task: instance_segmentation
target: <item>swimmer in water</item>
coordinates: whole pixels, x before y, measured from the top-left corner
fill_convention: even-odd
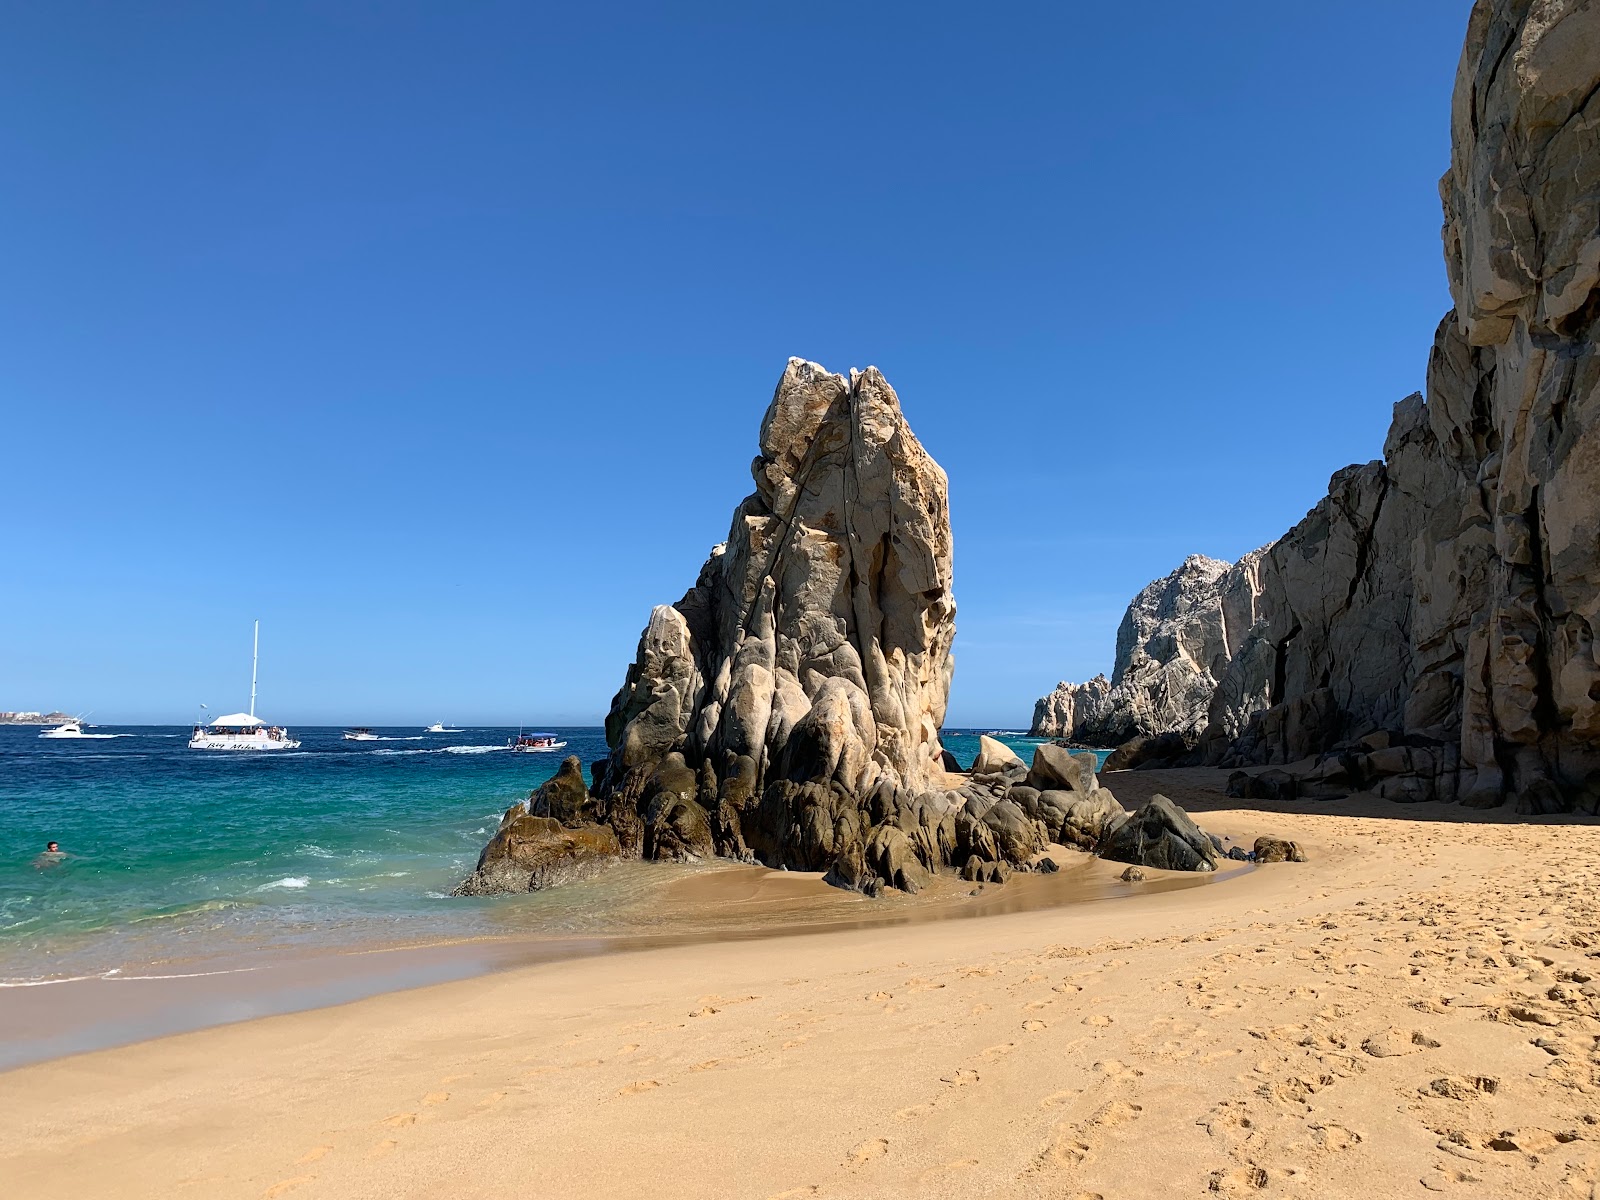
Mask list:
[[[61,851],[57,842],[52,840],[47,843],[46,850],[35,859],[33,865],[38,868],[42,868],[58,864],[66,858],[65,853]]]

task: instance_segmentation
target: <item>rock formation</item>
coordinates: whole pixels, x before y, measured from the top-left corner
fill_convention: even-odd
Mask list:
[[[1438,328],[1428,366],[1427,391],[1398,403],[1381,460],[1337,472],[1324,499],[1259,561],[1258,620],[1218,677],[1209,699],[1201,752],[1212,764],[1282,764],[1323,756],[1292,780],[1302,796],[1369,786],[1398,800],[1439,799],[1537,812],[1600,807],[1600,669],[1595,636],[1600,617],[1600,366],[1600,56],[1600,8],[1575,0],[1477,0],[1472,11],[1452,104],[1452,158],[1441,185],[1444,251],[1454,306]]]
[[[1053,692],[1036,703],[1031,733],[1093,746],[1117,746],[1136,738],[1175,733],[1191,747],[1206,727],[1208,707],[1220,679],[1259,618],[1259,563],[1265,548],[1232,564],[1192,554],[1175,572],[1144,587],[1131,602],[1119,626],[1113,676],[1108,682],[1102,674],[1084,684],[1059,683]]]
[[[497,843],[550,832],[525,825],[545,810],[567,830],[610,830],[622,855],[683,859],[717,855],[824,873],[845,887],[914,889],[940,866],[969,858],[1022,862],[1043,846],[1042,830],[1006,808],[990,788],[963,795],[967,777],[948,775],[939,735],[951,681],[955,604],[945,475],[907,426],[894,392],[875,368],[842,377],[799,359],[789,361],[761,426],[753,492],[735,510],[727,541],[713,549],[692,588],[675,605],[655,607],[605,724],[609,756],[593,767],[594,787],[583,799],[536,796],[524,816],[515,808],[485,855],[496,879],[518,881],[493,865]]]

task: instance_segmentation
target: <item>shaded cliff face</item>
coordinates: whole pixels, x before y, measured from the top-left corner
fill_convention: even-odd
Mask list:
[[[1221,681],[1210,706],[1207,753],[1212,762],[1288,762],[1381,729],[1428,750],[1429,774],[1407,790],[1407,798],[1440,797],[1485,807],[1509,801],[1527,813],[1593,805],[1600,796],[1600,675],[1594,646],[1600,598],[1600,366],[1595,348],[1600,291],[1600,7],[1562,0],[1479,0],[1473,10],[1452,101],[1452,163],[1442,182],[1445,256],[1455,308],[1439,326],[1430,358],[1427,393],[1398,404],[1382,460],[1335,474],[1327,497],[1272,550],[1263,564],[1263,620]]]
[[[1063,683],[1036,703],[1032,733],[1100,746],[1117,745],[1137,737],[1175,732],[1192,745],[1207,724],[1208,706],[1220,678],[1250,634],[1259,616],[1259,561],[1265,550],[1247,555],[1235,565],[1193,554],[1175,572],[1144,587],[1130,604],[1119,627],[1113,678],[1098,677],[1084,684]]]

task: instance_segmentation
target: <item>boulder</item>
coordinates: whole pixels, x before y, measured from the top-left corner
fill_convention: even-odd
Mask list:
[[[979,735],[979,751],[972,768],[972,774],[977,775],[999,773],[1010,767],[1026,769],[1026,765],[1016,753],[1003,743],[987,735]]]
[[[609,825],[585,824],[571,829],[552,817],[533,816],[519,803],[507,811],[498,830],[482,852],[472,875],[455,889],[454,896],[473,896],[536,891],[593,876],[619,855],[620,849],[615,832]]]
[[[1169,731],[1164,733],[1137,736],[1119,745],[1106,759],[1103,770],[1108,771],[1167,768],[1178,765],[1188,757],[1192,748],[1181,733]]]
[[[1027,785],[1041,791],[1052,790],[1069,790],[1087,796],[1099,787],[1096,772],[1098,763],[1096,755],[1091,752],[1073,752],[1064,747],[1047,743],[1036,747],[1032,765],[1027,775]]]
[[[929,872],[922,866],[905,834],[895,826],[881,825],[871,830],[864,848],[863,855],[866,867],[886,884],[909,893],[917,892],[930,881]]]
[[[584,781],[581,760],[575,756],[568,756],[563,760],[554,777],[534,791],[530,797],[528,811],[532,816],[553,818],[565,826],[576,826],[593,822],[593,804],[587,787]]]
[[[1264,836],[1256,839],[1253,850],[1253,860],[1259,863],[1300,862],[1306,861],[1306,856],[1297,843]]]
[[[1104,859],[1160,869],[1184,871],[1215,871],[1218,859],[1214,845],[1179,806],[1163,795],[1157,794],[1108,832],[1097,848],[1098,855]]]
[[[1047,820],[1046,825],[1052,840],[1062,844],[1091,849],[1098,844],[1109,828],[1126,817],[1126,811],[1109,789],[1099,788],[1085,796],[1075,792],[1053,791],[1040,793],[1040,812],[1057,816],[1053,825]]]

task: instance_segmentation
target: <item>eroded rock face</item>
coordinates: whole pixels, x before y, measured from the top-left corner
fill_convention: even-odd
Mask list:
[[[875,368],[843,377],[798,359],[790,360],[762,423],[753,492],[736,508],[726,543],[714,548],[692,589],[675,604],[654,609],[605,724],[610,757],[595,769],[593,808],[615,828],[623,851],[656,858],[737,857],[795,869],[825,871],[831,881],[868,890],[879,885],[914,888],[953,853],[961,777],[949,777],[939,737],[953,670],[954,605],[946,477],[909,429],[894,392]]]
[[[1208,724],[1208,708],[1219,680],[1259,619],[1259,563],[1265,547],[1232,564],[1193,554],[1173,573],[1148,585],[1130,603],[1118,631],[1114,674],[1109,681],[1101,675],[1084,684],[1063,683],[1036,703],[1032,733],[1095,746],[1116,746],[1136,738],[1175,733],[1191,747]]]
[[[1509,804],[1526,813],[1600,808],[1600,662],[1594,646],[1600,615],[1600,365],[1600,53],[1600,9],[1576,0],[1476,0],[1471,16],[1452,103],[1452,159],[1442,183],[1444,251],[1454,304],[1436,332],[1426,390],[1397,404],[1382,459],[1335,473],[1327,497],[1260,559],[1258,619],[1215,682],[1201,741],[1205,761],[1238,766],[1322,759],[1298,774],[1301,790],[1365,786],[1396,800],[1457,800],[1476,807]],[[1415,754],[1400,771],[1388,758],[1366,759],[1363,739],[1376,732]]]

